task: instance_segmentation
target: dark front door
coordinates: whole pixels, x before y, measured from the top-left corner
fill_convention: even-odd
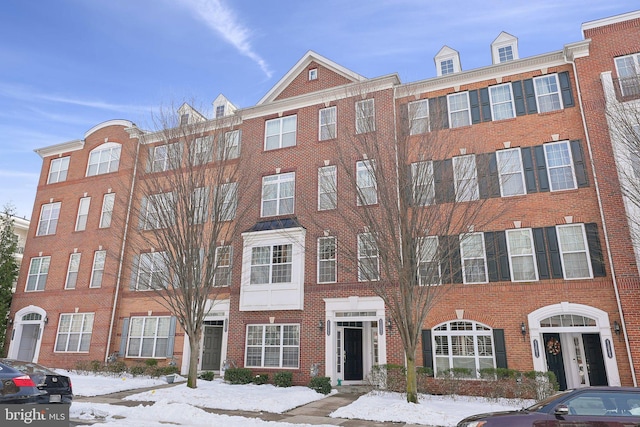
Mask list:
[[[220,370],[222,340],[223,330],[222,326],[204,326],[204,333],[202,361],[202,370]]]
[[[582,335],[589,379],[589,384],[592,386],[607,386],[608,384],[601,344],[600,335],[596,333],[589,333]]]
[[[562,347],[560,343],[560,337],[558,333],[551,333],[547,334],[543,334],[543,337],[545,345],[545,351],[547,362],[547,366],[548,370],[554,373],[558,382],[560,390],[566,390],[567,386],[562,351]]]
[[[362,339],[362,329],[348,328],[344,328],[344,346],[345,350],[344,373],[344,380],[363,380],[363,362]]]

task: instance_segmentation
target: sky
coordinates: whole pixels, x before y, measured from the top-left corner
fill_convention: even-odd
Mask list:
[[[243,0],[1,0],[0,5],[0,208],[11,204],[20,217],[31,217],[42,160],[33,150],[83,138],[87,130],[110,119],[128,119],[144,129],[153,129],[153,115],[187,101],[208,117],[212,116],[211,102],[222,92],[239,109],[255,105],[309,49],[359,74],[370,78],[396,73],[404,83],[435,77],[434,57],[444,44],[460,52],[463,71],[491,64],[490,44],[503,30],[518,38],[520,58],[561,50],[565,44],[582,40],[581,23],[638,10],[638,0],[530,0],[325,0],[314,2],[295,0],[262,1]]]

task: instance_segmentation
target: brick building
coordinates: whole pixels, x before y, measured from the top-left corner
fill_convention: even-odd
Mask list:
[[[375,294],[372,279],[390,277],[370,230],[349,225],[353,212],[382,212],[384,205],[405,197],[413,198],[409,215],[453,204],[482,207],[485,215],[465,224],[464,232],[424,233],[434,250],[420,259],[420,266],[433,272],[431,284],[451,289],[440,297],[423,325],[418,363],[439,372],[453,368],[507,367],[522,370],[554,371],[562,387],[636,384],[638,329],[637,299],[638,269],[618,183],[608,124],[602,114],[607,71],[614,70],[614,57],[638,53],[638,15],[634,13],[584,24],[585,40],[565,45],[564,50],[519,59],[517,38],[502,32],[491,45],[492,65],[468,71],[461,70],[459,53],[446,46],[435,56],[437,77],[404,84],[395,74],[368,79],[310,51],[253,107],[238,109],[220,95],[214,103],[215,117],[209,120],[185,104],[178,113],[185,124],[200,123],[198,144],[220,144],[208,135],[223,134],[226,147],[238,151],[234,158],[252,159],[240,178],[256,197],[237,198],[237,210],[244,214],[227,218],[242,232],[219,244],[226,254],[224,291],[210,308],[205,322],[200,369],[220,371],[225,359],[261,372],[292,370],[296,383],[305,383],[315,371],[345,384],[361,383],[374,365],[405,362],[400,337],[383,300]],[[138,268],[153,259],[154,247],[144,251],[130,243],[146,230],[139,217],[146,202],[140,190],[145,180],[188,151],[164,143],[157,133],[144,132],[130,122],[115,119],[92,128],[82,139],[37,150],[44,161],[30,231],[11,315],[13,331],[8,356],[36,360],[52,366],[71,367],[78,361],[105,360],[112,355],[130,363],[152,357],[176,361],[186,373],[190,345],[174,316],[145,291]],[[376,182],[378,171],[413,180],[413,193]],[[368,140],[380,149],[375,156],[355,143]],[[401,138],[408,155],[397,156]],[[437,258],[445,246],[449,248],[446,260]]]

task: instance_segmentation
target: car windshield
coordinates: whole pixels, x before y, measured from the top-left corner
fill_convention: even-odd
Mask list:
[[[535,412],[539,411],[544,407],[556,400],[557,400],[562,396],[570,392],[572,390],[567,390],[558,393],[546,398],[527,408],[525,409],[528,411]]]
[[[7,364],[20,371],[26,374],[40,374],[49,375],[53,373],[48,369],[36,364],[28,362],[14,361],[6,361]]]

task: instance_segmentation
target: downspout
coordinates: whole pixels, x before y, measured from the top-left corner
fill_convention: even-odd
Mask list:
[[[117,309],[117,305],[122,275],[124,260],[124,254],[127,240],[130,217],[131,217],[131,209],[133,198],[135,181],[137,170],[140,147],[141,144],[140,139],[141,132],[136,128],[130,130],[136,131],[138,139],[136,147],[136,152],[134,160],[134,166],[130,191],[124,228],[123,239],[120,254],[120,260],[118,268],[118,272],[116,281],[116,285],[109,328],[105,357],[105,363],[109,358],[113,331]]]
[[[602,224],[608,260],[611,267],[611,275],[618,309],[623,330],[623,334],[631,371],[634,388],[638,386],[633,360],[631,353],[630,345],[626,329],[626,324],[620,298],[617,279],[615,272],[614,264],[607,228],[599,185],[595,167],[591,143],[585,116],[582,100],[577,70],[575,60],[567,58],[567,51],[565,47],[564,54],[564,62],[572,64],[575,79],[579,105],[581,115],[589,154],[592,172],[594,179],[594,185],[596,190],[598,203]]]

